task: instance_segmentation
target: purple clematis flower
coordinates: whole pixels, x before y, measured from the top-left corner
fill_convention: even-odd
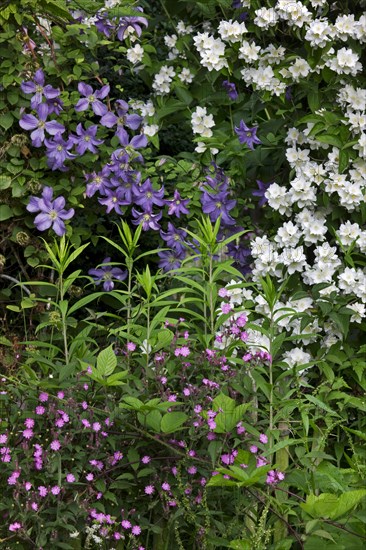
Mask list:
[[[94,172],[91,174],[85,174],[85,177],[88,183],[86,189],[86,196],[90,198],[98,191],[101,195],[105,195],[106,189],[111,187],[110,180],[109,181],[110,169],[105,165],[99,173]]]
[[[59,115],[63,109],[63,105],[64,105],[61,99],[57,97],[57,98],[52,99],[48,99],[46,100],[46,104],[48,107],[48,114],[52,114],[53,113],[57,115]]]
[[[127,276],[127,270],[123,270],[117,267],[111,267],[111,257],[106,257],[103,261],[99,268],[89,270],[88,273],[90,275],[94,278],[96,285],[103,283],[103,289],[108,292],[114,289],[114,283],[113,279],[121,281],[125,280]]]
[[[185,257],[185,253],[179,253],[175,250],[159,251],[158,255],[160,259],[158,266],[166,272],[177,269],[181,266],[181,262]]]
[[[132,137],[131,141],[129,140],[129,136],[127,132],[124,128],[120,128],[119,132],[118,133],[118,137],[120,142],[123,147],[131,147],[135,149],[143,148],[147,146],[148,142],[148,141],[145,135],[141,134]]]
[[[174,250],[180,254],[186,251],[186,244],[184,239],[186,238],[187,234],[184,229],[179,229],[175,228],[171,222],[168,222],[168,232],[159,231],[162,238],[167,244],[168,247]]]
[[[115,25],[108,19],[108,15],[102,14],[97,14],[98,19],[95,23],[95,25],[98,31],[102,33],[108,38],[111,36],[111,32],[115,30]]]
[[[38,69],[34,76],[34,80],[30,81],[22,82],[20,86],[21,90],[26,94],[34,94],[31,100],[31,105],[32,109],[36,109],[43,101],[43,95],[48,100],[52,100],[60,95],[60,91],[54,88],[50,85],[44,86],[45,80],[45,76],[42,69]]]
[[[128,103],[122,100],[118,100],[116,103],[117,105],[116,112],[117,110],[117,115],[111,112],[106,113],[101,119],[100,123],[107,128],[111,128],[117,124],[117,129],[116,134],[120,140],[124,140],[124,135],[121,131],[125,125],[132,130],[137,130],[141,124],[143,119],[140,115],[134,114],[128,115],[127,113],[129,108]]]
[[[40,212],[36,217],[34,221],[36,228],[40,231],[44,231],[52,226],[52,228],[58,236],[64,235],[66,231],[66,228],[63,220],[67,220],[73,217],[74,213],[74,209],[66,210],[64,209],[65,203],[65,198],[62,196],[58,197],[53,201],[53,189],[50,187],[44,186],[41,198],[31,196],[29,203],[26,208],[31,213]]]
[[[121,212],[120,206],[126,206],[130,204],[130,202],[124,199],[124,193],[121,188],[111,189],[105,188],[105,198],[99,198],[98,201],[101,204],[107,207],[106,213],[110,213],[113,209],[117,214],[122,215],[122,210]]]
[[[240,127],[235,127],[235,131],[238,136],[240,144],[247,144],[248,147],[253,150],[255,144],[262,144],[256,134],[258,128],[256,127],[251,128],[247,127],[243,120],[241,120],[239,126]]]
[[[142,185],[137,188],[137,192],[135,196],[134,201],[136,205],[143,206],[147,210],[151,210],[154,204],[158,206],[164,206],[165,202],[163,198],[164,194],[164,188],[163,186],[158,190],[155,191],[152,186],[150,179],[148,178]]]
[[[91,106],[94,113],[99,116],[104,116],[107,112],[107,106],[103,104],[100,100],[105,98],[109,94],[110,86],[108,85],[103,86],[100,90],[94,91],[92,87],[84,82],[80,82],[78,85],[78,89],[81,95],[86,96],[78,101],[75,107],[75,111],[79,112],[87,110]]]
[[[168,215],[172,215],[175,214],[179,219],[181,214],[189,214],[189,210],[186,206],[190,201],[190,199],[182,199],[179,192],[175,189],[173,200],[169,200],[165,201],[168,206],[169,204]]]
[[[71,136],[71,138],[76,145],[76,150],[79,155],[83,155],[87,150],[93,153],[97,153],[96,145],[97,146],[101,145],[104,141],[95,138],[98,127],[97,125],[93,125],[88,128],[84,130],[81,123],[79,123],[76,128],[77,136]]]
[[[236,200],[228,199],[227,191],[224,190],[219,192],[214,195],[204,190],[200,200],[201,200],[202,208],[204,213],[209,214],[211,221],[214,222],[218,219],[221,214],[222,218],[221,219],[224,225],[231,225],[235,224],[235,220],[229,215],[229,211],[233,209],[236,204]]]
[[[118,39],[122,41],[125,37],[126,30],[130,31],[132,29],[136,33],[139,38],[142,33],[141,25],[148,26],[148,22],[146,18],[139,16],[128,16],[120,18],[118,25],[117,31],[117,35]],[[136,7],[135,9],[143,13],[143,9],[140,7]]]
[[[268,183],[265,183],[260,180],[256,180],[256,182],[258,186],[258,190],[253,191],[252,194],[253,196],[260,197],[259,203],[258,204],[260,207],[264,205],[268,200],[265,196],[265,194],[272,182]]]
[[[161,226],[157,222],[161,219],[162,215],[161,211],[157,214],[153,214],[151,209],[141,213],[134,208],[132,208],[132,214],[135,219],[136,220],[132,220],[133,225],[137,225],[142,224],[142,228],[145,232],[150,229],[155,230],[160,230]]]
[[[48,139],[46,138],[44,142],[47,149],[46,153],[48,160],[48,164],[53,171],[58,169],[65,172],[67,168],[64,164],[65,160],[72,159],[76,158],[77,155],[70,153],[69,151],[74,145],[73,140],[69,137],[67,141],[63,139],[61,134],[57,133],[53,139]]]
[[[229,98],[234,101],[239,97],[235,84],[228,81],[228,80],[224,80],[222,84],[228,94]]]
[[[32,145],[36,147],[40,147],[45,139],[45,130],[51,135],[62,134],[65,130],[63,125],[53,120],[46,122],[47,117],[49,113],[47,104],[41,103],[37,108],[39,119],[35,116],[30,114],[26,114],[21,117],[19,124],[24,130],[34,130],[31,134]]]

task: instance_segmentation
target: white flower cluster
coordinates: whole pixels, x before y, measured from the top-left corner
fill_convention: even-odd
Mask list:
[[[240,42],[242,38],[242,35],[246,33],[247,29],[244,22],[238,23],[240,22],[230,20],[228,21],[222,20],[218,27],[218,31],[223,41],[231,43]]]
[[[203,137],[208,137],[206,138],[212,137],[213,133],[211,129],[215,124],[212,114],[207,114],[207,108],[198,106],[191,116],[192,130],[194,134],[198,134]]]
[[[220,39],[216,39],[207,32],[203,33],[198,33],[193,39],[196,48],[201,58],[201,64],[210,71],[215,70],[219,71],[223,68],[229,66],[225,57],[225,43]]]
[[[173,68],[166,65],[163,65],[160,70],[154,77],[153,84],[152,82],[152,87],[157,95],[164,95],[170,93],[170,85],[176,73]]]

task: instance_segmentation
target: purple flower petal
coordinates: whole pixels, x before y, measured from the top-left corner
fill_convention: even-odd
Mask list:
[[[66,231],[66,228],[64,223],[61,219],[57,218],[56,218],[53,223],[52,228],[59,237],[60,235],[60,237],[64,235]]]
[[[101,125],[102,125],[108,128],[112,128],[117,122],[118,121],[118,117],[114,114],[111,112],[107,112],[100,120]]]
[[[55,121],[48,121],[50,122],[46,122],[45,126],[46,128],[48,133],[52,135],[56,135],[58,133],[62,133],[65,131],[65,127],[61,124]]]
[[[103,99],[109,94],[110,90],[110,86],[108,85],[104,85],[100,90],[95,93],[97,94],[95,94],[98,99]]]
[[[141,124],[143,119],[142,117],[136,114],[132,114],[134,115],[126,115],[126,120],[125,122],[126,126],[133,130],[137,130]]]
[[[97,116],[102,116],[107,113],[107,108],[102,102],[97,99],[91,103],[93,111]]]
[[[78,90],[80,93],[81,94],[85,96],[89,96],[93,94],[93,88],[89,85],[85,84],[84,82],[80,82],[78,85]]]
[[[37,112],[39,116],[39,119],[45,122],[49,113],[49,109],[47,104],[45,103],[41,103],[41,104],[37,106]]]
[[[30,82],[22,82],[20,86],[20,87],[23,92],[23,93],[28,94],[35,93],[36,91],[36,86],[34,82],[28,81]]]
[[[35,73],[34,78],[34,82],[38,85],[43,86],[45,81],[45,77],[42,69],[38,69]]]
[[[145,135],[141,134],[138,135],[133,137],[129,145],[137,149],[140,148],[146,147],[148,143],[148,141]]]
[[[65,198],[62,196],[60,196],[56,198],[54,202],[54,208],[58,211],[62,210],[64,208],[65,204]]]
[[[43,231],[51,227],[51,226],[53,222],[49,214],[42,212],[41,213],[37,215],[34,221],[34,223],[39,231]]]
[[[39,211],[40,209],[39,203],[40,199],[32,196],[30,199],[28,204],[26,208],[28,211],[34,213]]]
[[[83,98],[79,100],[75,106],[75,111],[78,112],[84,111],[89,108],[89,103],[88,99],[84,98]]]
[[[33,115],[29,114],[24,114],[26,115],[23,115],[19,122],[20,127],[26,130],[32,130],[38,127],[38,123],[39,123],[38,119]]]

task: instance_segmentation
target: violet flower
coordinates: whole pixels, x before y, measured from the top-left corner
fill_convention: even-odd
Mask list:
[[[86,196],[90,198],[97,192],[104,195],[106,191],[106,189],[110,187],[110,182],[108,178],[110,174],[110,169],[105,165],[99,173],[94,172],[91,174],[85,174],[85,177],[88,183],[86,189]]]
[[[132,147],[135,149],[143,148],[147,146],[148,142],[148,141],[145,135],[141,134],[135,136],[130,140],[129,141],[129,136],[127,132],[124,128],[120,128],[118,133],[118,137],[120,142],[123,147]]]
[[[265,196],[265,194],[271,184],[272,183],[265,183],[260,180],[256,180],[256,182],[258,186],[258,190],[256,190],[252,191],[252,195],[258,197],[260,197],[260,200],[258,204],[260,207],[264,205],[268,200]]]
[[[78,87],[79,93],[85,97],[80,99],[77,103],[75,107],[75,111],[79,112],[87,110],[91,106],[94,113],[99,116],[102,116],[106,114],[108,109],[100,100],[105,98],[109,94],[110,86],[108,85],[103,86],[100,90],[94,91],[92,87],[84,82],[79,82]]]
[[[170,206],[169,207],[168,211],[168,215],[176,215],[179,219],[181,214],[189,214],[189,210],[186,206],[190,201],[190,199],[182,199],[179,192],[175,189],[173,200],[166,200],[165,203]]]
[[[231,225],[235,224],[235,220],[229,215],[229,211],[233,209],[236,205],[236,200],[228,199],[227,191],[224,190],[219,192],[214,195],[204,190],[200,200],[202,205],[202,209],[205,214],[209,214],[211,222],[215,222],[221,214],[223,224],[227,225]]]
[[[186,248],[185,242],[184,240],[187,234],[184,229],[179,229],[175,228],[171,222],[168,222],[168,232],[159,231],[162,238],[167,244],[168,247],[174,250],[179,254],[185,252]]]
[[[120,140],[124,138],[121,130],[125,126],[133,130],[137,130],[141,124],[143,119],[140,115],[134,114],[128,115],[127,113],[129,108],[128,103],[122,100],[115,101],[117,105],[116,112],[117,110],[117,115],[111,112],[108,112],[101,118],[100,123],[107,128],[111,128],[117,124],[117,129],[116,134]]]
[[[106,188],[105,191],[105,198],[99,198],[98,201],[101,204],[107,207],[106,213],[110,213],[113,209],[117,214],[122,215],[122,210],[121,212],[120,206],[126,206],[130,204],[130,202],[124,199],[124,194],[122,189],[118,188],[114,189],[110,189]]]
[[[256,127],[251,128],[247,127],[243,120],[241,120],[239,126],[240,127],[235,127],[235,131],[238,136],[240,144],[244,144],[245,143],[249,148],[253,150],[255,144],[262,144],[256,134],[258,128]]]
[[[58,169],[62,171],[68,170],[67,169],[64,164],[65,160],[75,159],[77,155],[70,153],[69,151],[74,145],[73,140],[69,137],[67,141],[63,139],[60,133],[57,133],[53,139],[45,139],[44,143],[47,149],[46,153],[48,160],[48,164],[53,171]]]
[[[135,204],[141,206],[145,207],[145,210],[151,210],[154,204],[158,206],[165,206],[165,201],[163,200],[164,192],[164,188],[163,186],[158,190],[155,191],[152,186],[150,179],[148,178],[141,186],[137,187],[137,192],[134,200]]]
[[[97,125],[93,125],[88,128],[84,130],[81,123],[79,123],[76,128],[77,136],[70,136],[76,145],[76,150],[78,154],[83,155],[87,150],[93,153],[98,153],[96,146],[102,145],[103,141],[95,138],[98,127]]]
[[[158,214],[153,214],[151,210],[146,211],[141,213],[134,208],[132,208],[132,214],[135,219],[131,222],[135,225],[142,224],[142,228],[145,232],[150,229],[155,230],[160,230],[161,226],[158,223],[162,216],[161,210]]]
[[[33,81],[23,81],[20,86],[21,90],[26,94],[35,94],[31,99],[31,107],[34,109],[43,102],[43,94],[47,100],[53,99],[60,95],[60,91],[54,88],[50,85],[44,86],[45,80],[45,76],[42,69],[38,69],[35,74]]]
[[[66,231],[66,228],[63,220],[67,220],[73,217],[75,212],[73,208],[69,210],[64,210],[65,202],[65,198],[60,196],[53,200],[53,188],[46,186],[43,189],[41,198],[31,196],[29,203],[26,208],[31,213],[40,212],[36,217],[34,221],[36,228],[40,231],[44,231],[52,226],[52,228],[58,236],[64,235]]]
[[[39,118],[38,120],[35,115],[27,114],[22,116],[19,122],[20,127],[26,130],[32,130],[31,135],[32,144],[36,147],[40,147],[45,139],[45,130],[51,135],[55,135],[58,133],[62,134],[65,130],[63,125],[53,120],[46,122],[47,117],[49,113],[47,104],[43,103],[37,106],[37,110]]]
[[[130,31],[130,27],[136,33],[139,38],[142,33],[141,25],[148,26],[148,22],[146,18],[139,16],[127,16],[120,18],[118,25],[117,32],[117,36],[120,41],[124,40],[126,31]],[[140,7],[136,7],[135,9],[143,13],[143,9]]]
[[[228,81],[229,80],[224,80],[222,84],[226,91],[230,99],[234,101],[238,98],[239,95],[236,89],[236,88],[235,84]]]
[[[114,289],[114,283],[113,279],[121,281],[125,280],[127,276],[127,270],[123,270],[117,267],[113,267],[110,265],[111,261],[111,257],[106,257],[103,261],[99,268],[89,270],[88,274],[93,277],[96,285],[103,283],[103,289],[108,292]]]
[[[63,109],[63,103],[61,99],[57,97],[57,98],[52,99],[48,99],[46,100],[46,104],[48,107],[48,114],[52,114],[59,115]]]
[[[186,257],[184,252],[179,253],[175,250],[169,250],[165,251],[159,251],[157,256],[161,257],[158,266],[166,272],[176,269],[178,269],[181,265],[182,260]]]
[[[110,38],[111,34],[111,32],[115,30],[115,25],[108,19],[108,15],[104,14],[97,14],[97,20],[95,23],[95,25],[98,31],[102,33],[108,38]]]

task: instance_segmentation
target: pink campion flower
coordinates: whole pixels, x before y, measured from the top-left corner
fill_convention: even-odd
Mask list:
[[[39,486],[38,489],[39,494],[42,498],[43,497],[47,496],[48,492],[48,489],[44,486]]]
[[[65,395],[63,391],[59,391],[57,394],[58,399],[64,399]]]
[[[41,392],[39,396],[39,401],[43,402],[47,402],[49,398],[49,395],[45,392]]]
[[[19,479],[20,473],[19,471],[14,471],[8,479],[8,485],[15,485],[17,482],[18,477]]]
[[[32,484],[28,481],[24,483],[24,484],[26,491],[30,491],[31,487],[32,489]]]
[[[9,437],[5,434],[0,434],[0,444],[5,444],[7,442],[8,438]]]
[[[190,466],[187,470],[188,474],[193,475],[197,473],[197,468],[194,466]]]
[[[151,457],[147,455],[146,455],[142,457],[141,461],[143,464],[147,464],[151,461]]]
[[[258,448],[256,446],[252,445],[252,447],[251,445],[249,449],[250,451],[250,452],[254,454],[258,452]]]
[[[34,427],[35,423],[34,419],[30,418],[28,418],[24,421],[24,426],[25,424],[26,428],[30,429]]]
[[[88,408],[88,403],[85,401],[84,400],[81,404],[81,405],[83,409],[83,410],[87,410]]]
[[[245,427],[243,425],[242,427],[242,422],[239,422],[236,426],[236,430],[238,435],[244,434],[246,431]]]
[[[93,431],[98,432],[101,430],[101,424],[98,422],[94,422],[92,425],[92,427]]]
[[[137,345],[132,342],[128,342],[127,345],[127,350],[132,352],[135,351],[136,347],[136,346]]]
[[[144,489],[145,494],[150,495],[152,495],[154,493],[155,489],[153,485],[147,485]]]
[[[91,473],[88,473],[86,476],[86,480],[90,482],[93,481],[94,477],[95,476]]]
[[[170,491],[170,484],[166,482],[164,482],[161,487],[163,487],[161,488],[165,491]]]
[[[66,481],[69,483],[71,483],[75,482],[76,478],[75,477],[72,473],[68,473],[67,475],[66,473]]]
[[[268,464],[267,460],[263,457],[257,457],[256,463],[256,467],[258,468],[262,466],[264,466]]]
[[[64,420],[62,418],[58,418],[55,422],[55,426],[59,428],[62,428],[65,424]]]
[[[34,511],[38,511],[39,506],[38,505],[36,502],[32,502],[31,505],[31,509]]]
[[[248,353],[243,356],[243,361],[247,362],[251,360],[253,356],[252,355],[251,353]]]
[[[132,527],[132,534],[136,536],[140,535],[141,533],[141,528],[138,526],[136,525]]]
[[[61,488],[60,487],[56,485],[51,488],[51,493],[56,496],[61,492]]]
[[[268,437],[264,434],[260,434],[259,439],[260,442],[264,444],[268,443]]]
[[[43,406],[40,405],[36,407],[35,412],[38,415],[42,415],[44,414],[46,410],[44,406]]]
[[[30,439],[34,436],[34,433],[32,429],[28,429],[24,430],[22,435],[23,435],[24,438],[29,440]]]
[[[57,440],[55,440],[51,442],[50,447],[53,451],[58,451],[61,447],[61,445],[59,441]]]
[[[177,466],[176,468],[175,466],[171,468],[171,473],[175,476],[177,476],[178,472]]]
[[[170,402],[174,402],[177,401],[177,396],[175,394],[171,394],[168,398],[169,403]]]
[[[15,532],[20,529],[22,528],[22,524],[19,522],[15,522],[9,525],[9,529],[10,531]]]
[[[220,288],[218,292],[218,295],[222,298],[224,298],[228,296],[228,292],[226,288]]]
[[[194,457],[196,456],[196,452],[194,450],[190,450],[188,453],[188,454],[190,457]]]
[[[86,419],[82,419],[82,421],[81,421],[84,427],[86,428],[90,428],[91,426],[90,422]]]
[[[128,520],[124,520],[121,522],[121,526],[125,529],[130,529],[132,526],[131,522]]]

